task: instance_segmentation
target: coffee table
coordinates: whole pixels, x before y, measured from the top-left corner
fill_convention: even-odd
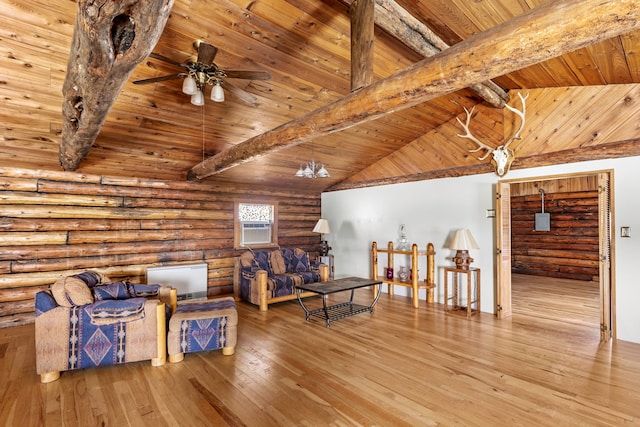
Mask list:
[[[335,280],[298,285],[296,287],[297,298],[299,302],[306,314],[306,320],[309,320],[312,315],[326,320],[326,327],[330,327],[331,321],[336,320],[366,312],[373,312],[375,305],[380,297],[382,281],[352,277],[348,277]],[[359,288],[367,287],[370,286],[376,286],[376,291],[372,303],[368,306],[353,303],[354,291]],[[307,291],[314,292],[322,296],[323,305],[322,308],[310,310],[304,303],[300,296],[302,291]],[[331,294],[345,291],[351,291],[350,297],[348,301],[329,306],[327,304],[327,296]]]

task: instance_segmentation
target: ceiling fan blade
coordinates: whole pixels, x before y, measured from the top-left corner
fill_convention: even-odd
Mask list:
[[[186,77],[188,75],[185,73],[179,73],[170,75],[163,76],[133,81],[132,83],[141,85],[154,83],[173,79],[182,78]]]
[[[270,80],[271,78],[270,74],[265,71],[250,71],[232,70],[228,71],[224,71],[228,78],[244,79],[255,80]]]
[[[197,47],[198,53],[197,62],[208,66],[212,64],[218,50],[218,48],[210,44],[203,42],[199,42]]]
[[[226,88],[240,100],[252,106],[257,106],[257,97],[242,89],[226,81],[225,80],[224,85],[225,89]]]
[[[157,59],[179,67],[185,67],[185,64],[183,64],[179,62],[159,54],[153,52],[149,54],[149,56],[155,59]]]

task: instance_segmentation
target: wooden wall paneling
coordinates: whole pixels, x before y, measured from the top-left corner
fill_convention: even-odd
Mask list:
[[[570,193],[558,192],[554,193],[545,191],[545,211],[551,214],[551,228],[550,232],[535,231],[535,214],[542,211],[541,194],[511,195],[512,248],[512,273],[518,273],[597,282],[599,269],[598,235],[598,191],[574,191]],[[530,187],[530,183],[514,184],[516,191],[524,192],[521,187]],[[576,183],[586,184],[588,180],[574,177]]]
[[[597,191],[598,187],[598,178],[595,174],[591,176],[585,176],[562,178],[557,178],[534,181],[511,183],[511,196],[539,195],[541,189],[548,193],[566,193],[590,191]],[[566,198],[571,198],[573,195],[567,195]]]
[[[633,32],[621,35],[620,38],[621,42],[624,47],[625,51],[632,52],[637,55],[637,48],[636,48],[639,37],[640,39],[640,34],[637,32]],[[637,61],[628,61],[629,71],[632,77],[633,81],[639,81],[640,77],[640,63]]]
[[[201,183],[174,182],[13,169],[0,169],[0,248],[0,328],[33,321],[33,300],[36,292],[49,287],[58,277],[91,269],[101,271],[114,279],[144,283],[146,270],[150,266],[204,262],[208,264],[208,295],[232,294],[234,258],[242,252],[234,250],[233,231],[234,200],[260,201],[271,200],[279,203],[279,240],[281,245],[296,245],[317,254],[320,235],[311,231],[320,215],[320,193],[295,193],[284,190],[253,189],[231,184],[226,192],[224,186]]]

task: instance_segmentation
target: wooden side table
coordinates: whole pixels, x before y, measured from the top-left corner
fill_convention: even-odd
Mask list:
[[[480,312],[480,268],[460,269],[453,267],[444,267],[444,291],[445,313],[465,313],[467,318],[470,318],[472,315]],[[460,277],[466,274],[466,305],[461,305],[460,284],[461,282]],[[452,295],[449,295],[449,276],[452,275],[451,289]]]

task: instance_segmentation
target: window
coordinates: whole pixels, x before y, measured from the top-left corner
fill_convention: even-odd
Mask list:
[[[236,247],[259,246],[266,246],[277,245],[277,226],[276,217],[277,205],[265,203],[236,203],[235,216],[235,239]]]

